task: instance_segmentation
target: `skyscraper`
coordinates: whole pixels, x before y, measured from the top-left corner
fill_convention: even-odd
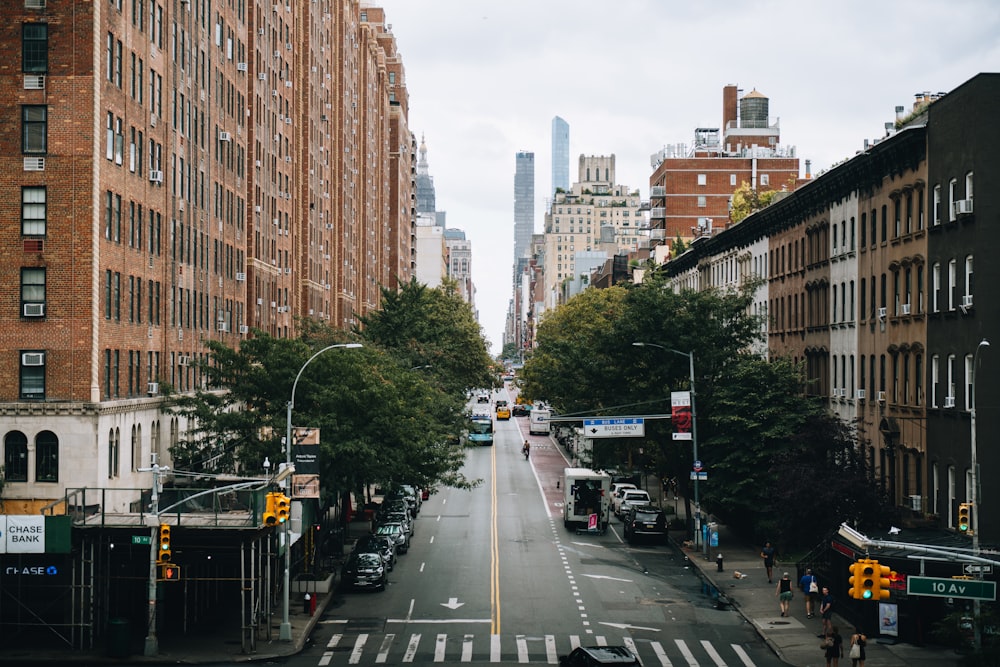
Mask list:
[[[515,237],[514,256],[515,264],[522,258],[526,257],[530,247],[531,239],[534,229],[534,152],[519,151],[516,155],[516,161],[514,187],[514,209]]]
[[[559,188],[565,191],[569,189],[570,154],[569,133],[569,125],[562,117],[557,116],[552,119],[551,176],[551,189],[549,195],[553,195]]]
[[[436,210],[436,195],[433,178],[429,173],[429,167],[427,157],[427,146],[424,138],[422,135],[419,150],[419,155],[415,182],[416,188],[416,209],[418,213],[423,213],[434,214]]]

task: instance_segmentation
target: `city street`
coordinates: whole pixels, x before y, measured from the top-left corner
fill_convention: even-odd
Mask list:
[[[648,665],[782,665],[738,613],[716,609],[682,555],[661,544],[631,548],[621,540],[618,521],[605,535],[576,534],[563,528],[560,512],[562,493],[556,484],[567,461],[547,437],[534,436],[530,463],[519,452],[527,436],[525,419],[497,422],[495,446],[469,450],[465,473],[484,482],[472,491],[441,489],[422,505],[410,551],[401,557],[385,593],[348,592],[331,601],[313,633],[310,646],[285,664],[323,667],[327,665],[472,662],[552,664],[577,645],[626,644]]]

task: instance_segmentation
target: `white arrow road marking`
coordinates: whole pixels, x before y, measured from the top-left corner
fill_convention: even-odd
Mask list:
[[[588,577],[594,579],[602,579],[622,582],[631,583],[633,581],[629,579],[619,578],[603,575],[584,574],[583,576]]]
[[[456,597],[451,597],[447,603],[440,603],[441,605],[453,610],[457,609],[465,604],[464,603],[460,603]]]
[[[625,629],[633,630],[660,631],[660,629],[651,627],[638,626],[622,623],[600,622],[600,624],[616,628],[620,630],[627,630]]]
[[[592,542],[577,542],[575,541],[570,543],[579,546],[584,546],[601,549],[605,548],[603,545],[591,543]]]

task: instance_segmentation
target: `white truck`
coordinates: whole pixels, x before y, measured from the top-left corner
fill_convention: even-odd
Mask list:
[[[564,501],[563,515],[564,525],[567,529],[577,529],[582,528],[604,533],[610,521],[610,498],[611,476],[605,473],[586,468],[565,468],[563,477]],[[595,527],[589,524],[591,514],[596,516],[597,522]]]
[[[530,414],[529,430],[529,434],[534,435],[548,435],[550,432],[550,425],[551,411],[547,409],[533,409]]]

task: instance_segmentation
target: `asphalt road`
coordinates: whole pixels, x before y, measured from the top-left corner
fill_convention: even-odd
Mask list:
[[[648,665],[776,666],[781,664],[735,611],[718,610],[702,592],[700,579],[691,572],[683,555],[661,544],[631,547],[621,541],[618,522],[606,535],[578,535],[565,529],[558,511],[562,492],[553,484],[565,463],[558,448],[536,435],[530,462],[519,451],[528,431],[526,418],[497,422],[495,445],[468,451],[465,476],[483,480],[474,491],[441,489],[422,505],[410,551],[401,556],[385,592],[345,592],[332,602],[313,633],[311,646],[283,664],[298,666],[461,663],[552,664],[577,645],[626,644]]]

